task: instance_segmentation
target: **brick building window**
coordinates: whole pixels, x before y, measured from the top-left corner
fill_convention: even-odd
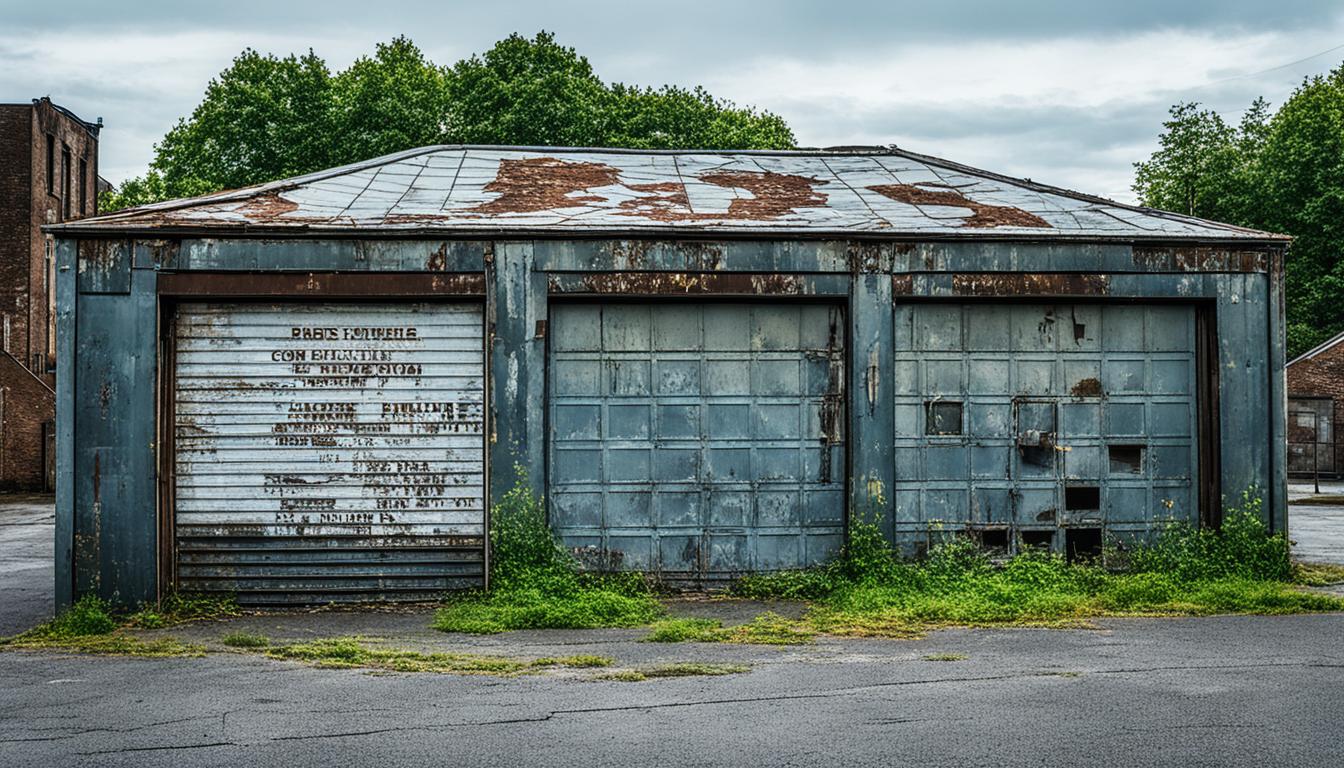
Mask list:
[[[49,133],[46,137],[46,190],[48,194],[55,194],[55,137]]]
[[[63,146],[61,158],[62,164],[61,192],[63,220],[71,217],[72,204],[71,206],[71,189],[72,185],[71,172],[71,154],[68,146]]]
[[[88,215],[87,200],[88,187],[87,170],[87,160],[82,157],[79,161],[79,177],[78,181],[79,187],[79,214],[82,216]]]

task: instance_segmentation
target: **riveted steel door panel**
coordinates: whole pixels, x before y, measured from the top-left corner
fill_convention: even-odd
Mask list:
[[[244,604],[397,599],[432,599],[447,588],[483,586],[485,533],[483,403],[484,352],[481,307],[469,304],[184,304],[174,322],[174,530],[178,587],[184,590],[234,592]]]
[[[845,497],[843,312],[825,305],[707,304],[608,304],[557,304],[552,310],[550,339],[548,489],[552,524],[568,545],[592,567],[654,571],[671,578],[711,579],[748,571],[801,567],[825,561],[836,551],[843,537]]]
[[[1197,520],[1196,478],[1195,315],[1193,307],[1171,305],[1032,304],[906,304],[895,307],[895,446],[897,484],[892,494],[898,538],[917,547],[927,542],[930,528],[946,527],[1048,532],[1064,526],[1104,526],[1116,533],[1143,532],[1169,519]]]

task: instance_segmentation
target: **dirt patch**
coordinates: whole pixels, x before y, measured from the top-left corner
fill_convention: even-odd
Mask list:
[[[962,226],[970,228],[991,228],[1003,226],[1050,228],[1049,224],[1039,217],[1016,207],[991,205],[970,200],[953,188],[930,189],[931,184],[919,185],[891,184],[866,187],[895,201],[916,206],[937,206],[966,208],[972,210],[972,215],[963,221]]]

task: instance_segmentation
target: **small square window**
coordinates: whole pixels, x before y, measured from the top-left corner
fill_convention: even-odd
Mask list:
[[[926,402],[926,435],[962,435],[962,403],[958,402],[937,400]]]
[[[1101,505],[1100,488],[1096,486],[1067,486],[1065,490],[1065,509],[1069,511],[1076,511],[1099,510]]]
[[[1143,474],[1143,447],[1136,445],[1108,445],[1109,467],[1110,474]]]

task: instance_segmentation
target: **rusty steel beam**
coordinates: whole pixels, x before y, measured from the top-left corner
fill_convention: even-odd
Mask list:
[[[161,273],[158,277],[158,293],[162,295],[226,297],[230,298],[311,296],[327,298],[350,297],[372,297],[485,296],[485,275],[480,273],[440,273],[436,274],[394,273],[212,273],[194,272],[190,273]]]
[[[629,296],[678,295],[792,296],[825,295],[832,292],[818,285],[818,281],[812,276],[797,274],[658,272],[595,272],[582,274],[552,274],[548,281],[548,291],[554,295],[625,295]]]

